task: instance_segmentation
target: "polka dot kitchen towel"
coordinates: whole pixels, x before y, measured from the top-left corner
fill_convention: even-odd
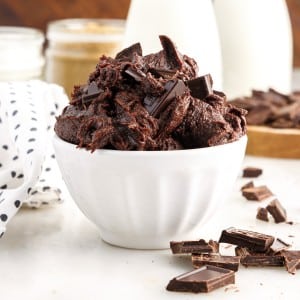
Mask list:
[[[0,237],[5,232],[7,224],[16,213],[21,206],[38,207],[51,204],[60,201],[60,191],[56,181],[58,176],[53,176],[56,171],[59,174],[52,148],[51,139],[53,135],[53,126],[55,121],[55,117],[66,104],[68,100],[61,87],[36,80],[25,82],[0,82]]]

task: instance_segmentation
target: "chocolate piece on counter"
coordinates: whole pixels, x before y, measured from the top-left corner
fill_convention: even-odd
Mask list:
[[[273,216],[275,223],[278,223],[285,222],[287,218],[286,210],[282,207],[281,203],[276,199],[275,199],[269,203],[266,208],[271,215]]]
[[[251,181],[245,184],[241,187],[241,191],[243,191],[245,189],[249,188],[253,188],[254,186],[254,185],[253,181]]]
[[[271,246],[270,245],[269,253],[275,254],[278,253],[283,250],[287,250],[287,249],[292,246],[291,245],[278,238],[276,238]]]
[[[263,207],[259,207],[257,210],[257,212],[256,219],[257,219],[268,222],[269,220],[268,215],[268,211],[267,209]]]
[[[187,88],[183,81],[179,80],[172,80],[168,82],[167,82],[165,86],[165,91],[163,95],[159,97],[151,96],[146,96],[144,100],[144,105],[149,114],[155,117],[158,117],[163,110],[167,107],[174,98],[181,96],[187,91]]]
[[[234,271],[209,265],[207,265],[195,270],[183,274],[179,276],[172,279],[167,286],[166,289],[170,291],[199,293],[200,292],[211,292],[211,291],[224,286],[235,283],[235,273]]]
[[[186,82],[188,87],[189,87],[191,95],[196,98],[201,100],[209,96],[214,94],[214,92],[212,86],[213,82],[210,74],[206,74],[206,75],[190,80],[189,80]]]
[[[289,273],[294,274],[295,274],[297,269],[300,269],[300,251],[298,250],[284,250],[280,252],[284,259],[284,264],[286,267],[286,269]]]
[[[136,43],[130,46],[131,47],[126,48],[121,51],[116,55],[115,59],[120,60],[124,59],[129,60],[133,60],[134,53],[135,53],[140,56],[142,56],[142,48],[140,43]]]
[[[214,254],[197,254],[193,253],[192,256],[192,263],[195,268],[197,268],[201,267],[205,265],[211,265],[223,268],[232,270],[236,272],[238,269],[240,261],[240,258],[237,256],[225,256],[218,254],[212,253]]]
[[[211,240],[208,241],[210,242],[206,242],[203,238],[198,241],[182,241],[178,242],[172,241],[170,243],[170,247],[172,251],[173,254],[198,253],[215,253],[219,251],[219,246],[218,242]]]
[[[273,193],[269,190],[267,186],[260,186],[258,187],[246,188],[242,190],[242,195],[248,200],[257,201],[261,201],[270,197],[271,196],[273,196]]]
[[[243,169],[243,177],[248,177],[252,178],[260,176],[262,173],[263,172],[262,169],[254,167],[247,167]]]
[[[244,247],[236,247],[235,251],[237,256],[240,256],[240,263],[245,266],[283,266],[284,264],[284,260],[283,256],[258,252],[254,252]]]
[[[274,241],[274,237],[272,236],[256,232],[245,230],[237,229],[233,227],[231,227],[223,231],[219,240],[219,243],[227,243],[236,245],[242,247],[246,247],[254,251],[260,252],[264,252],[268,250],[273,242]]]

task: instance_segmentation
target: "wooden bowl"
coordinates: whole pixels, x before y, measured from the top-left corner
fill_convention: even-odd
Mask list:
[[[300,129],[280,129],[263,126],[248,126],[248,132],[247,130],[248,139],[248,143],[247,147],[246,154],[251,155],[268,157],[277,158],[300,158]]]

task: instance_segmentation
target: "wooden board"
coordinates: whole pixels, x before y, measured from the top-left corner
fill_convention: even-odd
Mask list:
[[[248,139],[248,143],[246,153],[250,155],[269,157],[278,158],[300,158],[300,129],[278,129],[262,126],[248,126],[248,132],[247,130]]]

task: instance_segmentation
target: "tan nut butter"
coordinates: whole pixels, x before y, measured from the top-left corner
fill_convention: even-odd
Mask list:
[[[45,77],[48,82],[59,84],[64,87],[69,97],[75,85],[86,83],[88,76],[94,70],[99,59],[103,54],[114,57],[117,52],[121,49],[124,31],[125,21],[117,19],[66,19],[49,23],[47,30],[48,47],[46,51],[46,71]]]

